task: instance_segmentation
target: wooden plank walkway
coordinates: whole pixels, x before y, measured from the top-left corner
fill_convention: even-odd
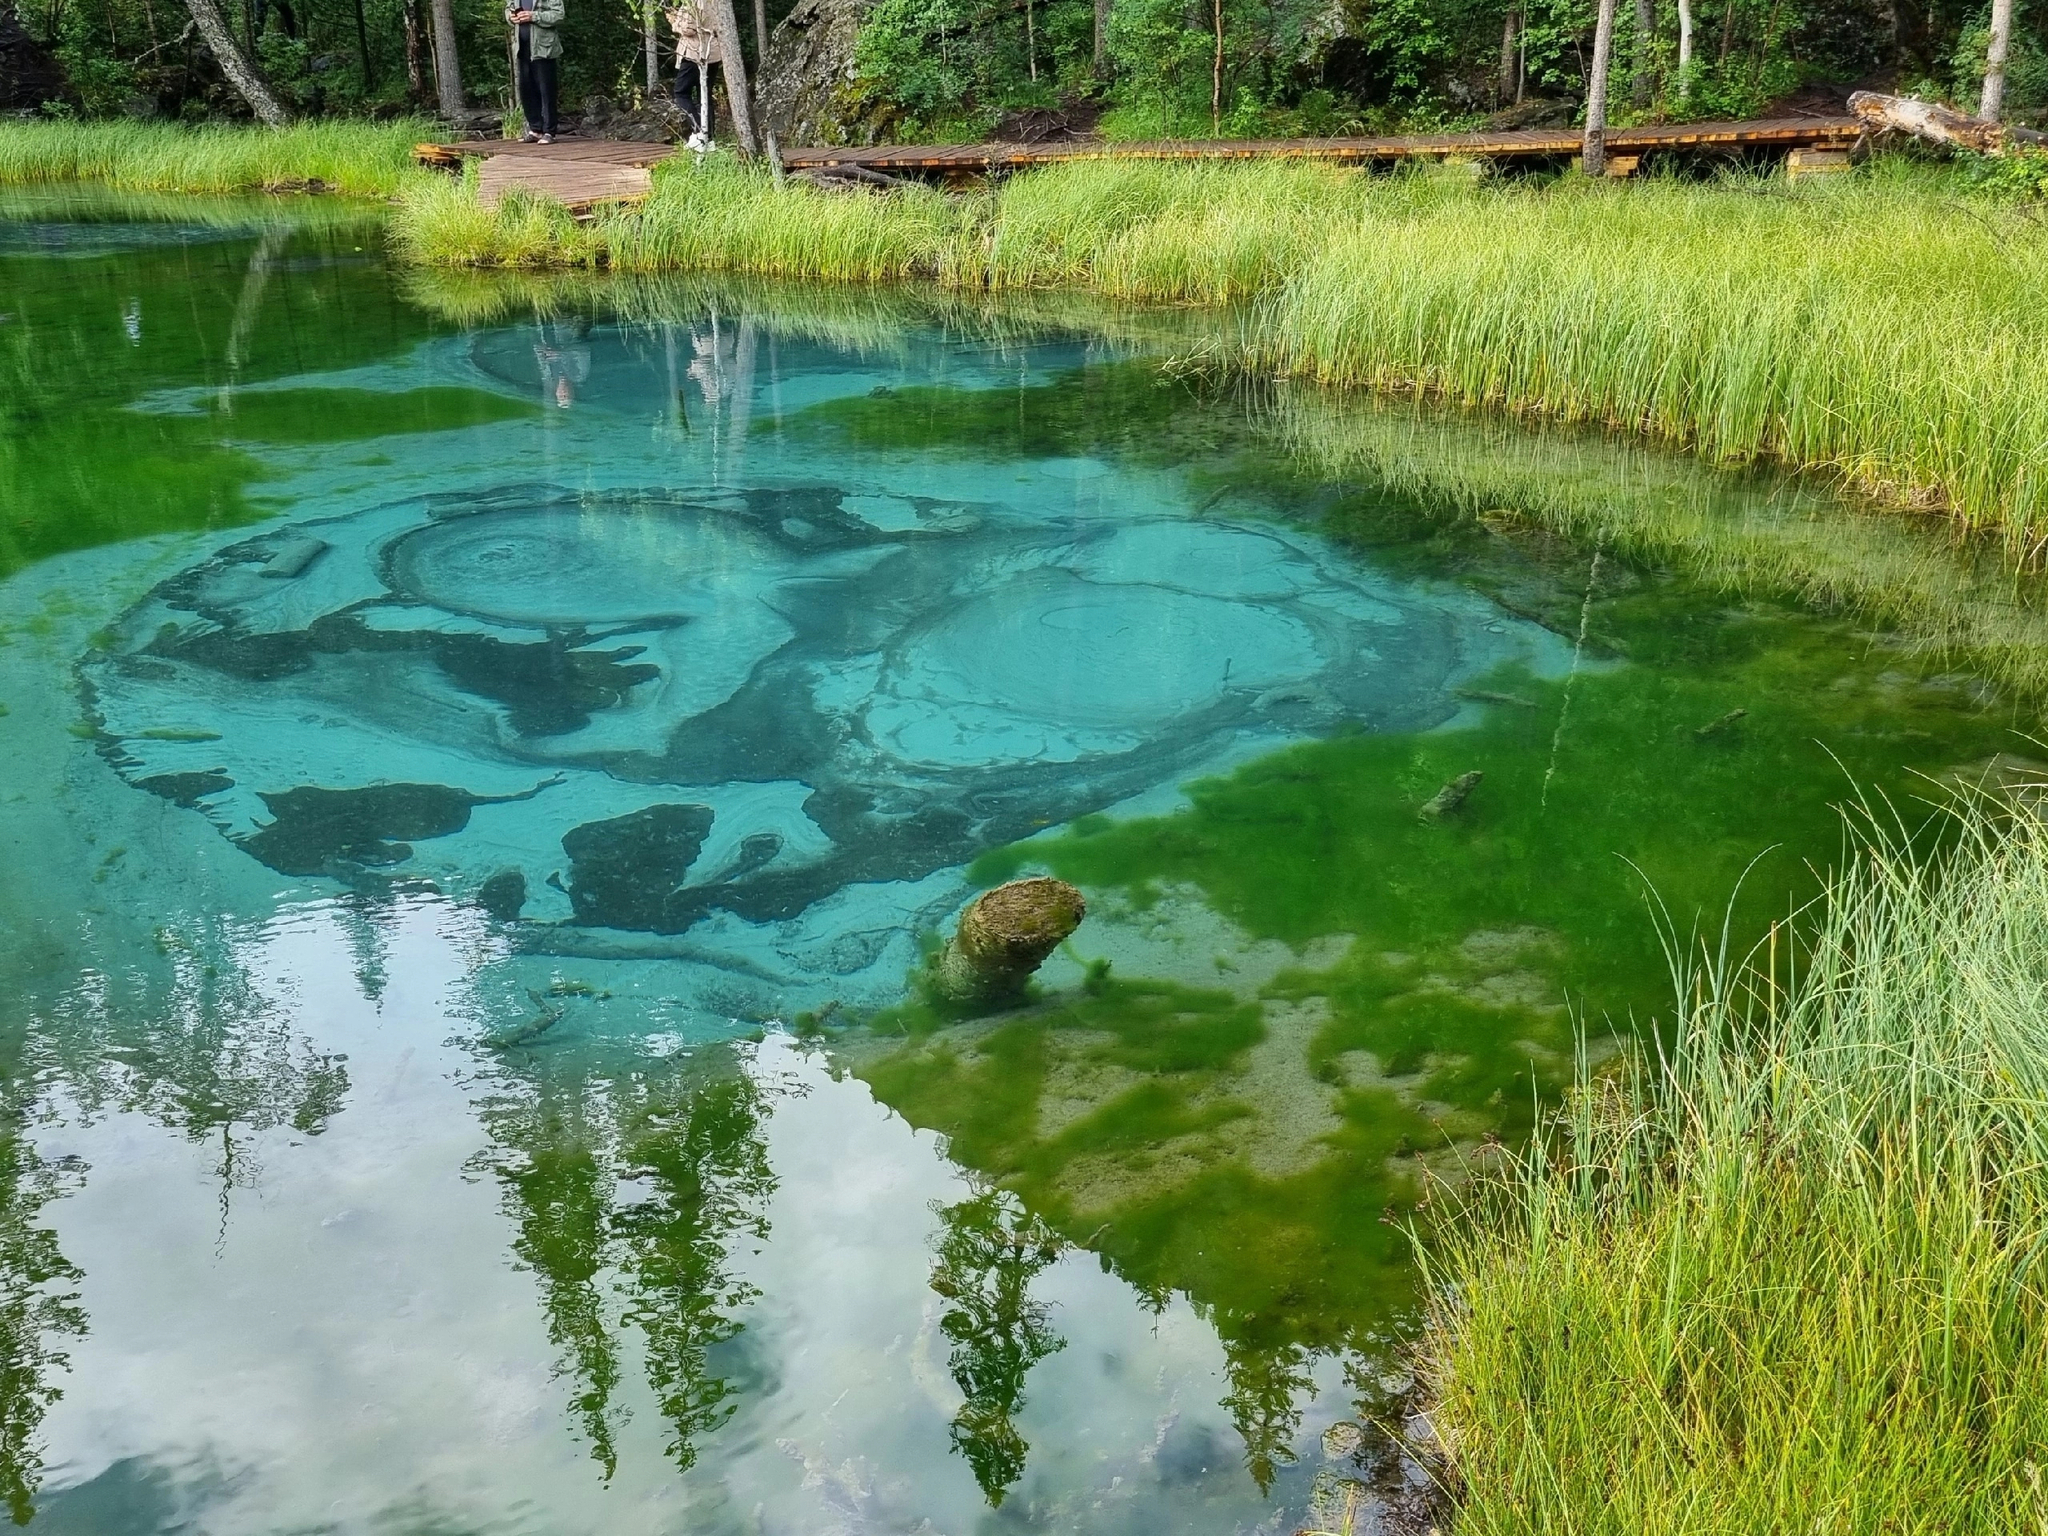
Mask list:
[[[783,163],[791,171],[828,171],[836,167],[899,175],[975,176],[1077,160],[1120,159],[1234,160],[1285,159],[1364,165],[1419,159],[1515,160],[1568,158],[1581,152],[1582,135],[1574,129],[1544,129],[1486,133],[1413,135],[1392,137],[1235,141],[992,143],[946,146],[894,145],[783,150]],[[545,147],[502,139],[418,145],[421,163],[456,169],[466,158],[480,158],[480,198],[489,207],[515,188],[557,199],[577,210],[601,203],[636,200],[650,189],[650,167],[676,151],[674,145],[582,139],[571,135]],[[1642,127],[1610,131],[1606,146],[1618,170],[1631,171],[1644,155],[1706,150],[1783,152],[1798,149],[1847,149],[1866,127],[1854,118],[1809,117]]]
[[[568,137],[546,146],[507,140],[486,140],[416,145],[416,157],[422,164],[457,170],[465,159],[479,159],[479,201],[486,207],[496,207],[505,193],[515,189],[558,200],[577,212],[606,202],[631,202],[645,196],[651,186],[651,167],[674,152],[675,146],[664,143],[642,143]]]
[[[1117,158],[1198,160],[1297,159],[1359,164],[1447,158],[1500,159],[1568,157],[1579,154],[1584,139],[1576,129],[1386,137],[1242,141],[1074,142],[1030,145],[888,146],[784,150],[784,165],[792,170],[851,166],[881,172],[945,171],[986,173],[1068,161]],[[1854,118],[1799,118],[1642,127],[1609,131],[1607,145],[1610,156],[1640,156],[1656,152],[1714,147],[1736,149],[1848,148],[1866,127]]]

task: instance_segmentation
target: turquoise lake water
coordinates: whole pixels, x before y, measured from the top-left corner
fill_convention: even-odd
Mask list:
[[[1415,1479],[1384,1434],[1412,1421],[1403,1351],[1416,1311],[1405,1224],[1428,1184],[1568,1077],[1574,1034],[1651,1021],[1665,985],[1642,882],[1714,924],[1758,855],[1735,920],[1748,933],[1811,893],[1854,785],[1908,798],[2030,752],[2025,690],[1843,600],[1822,611],[1669,550],[1547,526],[1514,499],[1565,479],[1619,505],[1660,498],[1750,532],[1856,516],[1811,487],[1369,407],[1203,382],[1170,365],[1178,328],[924,298],[688,284],[632,291],[421,285],[386,266],[374,217],[220,202],[165,215],[67,193],[0,206],[0,351],[13,388],[0,439],[1,846],[0,1486],[36,1532],[1295,1532],[1356,1495],[1367,1521]],[[952,1021],[915,1001],[921,957],[979,887],[1032,868],[1075,879],[1092,911],[1023,1014]],[[1485,773],[1467,812],[1436,826],[1416,809],[1462,769]],[[1399,440],[1426,473],[1344,449]]]

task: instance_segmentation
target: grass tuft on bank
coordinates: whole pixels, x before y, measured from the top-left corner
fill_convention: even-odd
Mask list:
[[[914,187],[876,197],[774,185],[739,166],[675,162],[661,168],[646,203],[579,223],[556,205],[517,199],[484,211],[463,181],[422,181],[402,194],[394,233],[403,255],[426,266],[718,270],[856,282],[921,279],[977,290],[1069,285],[1128,302],[1243,306],[1222,362],[1337,384],[1422,390],[1439,398],[1650,434],[1728,463],[1769,460],[1827,471],[1894,504],[1947,512],[2031,552],[2048,528],[2048,252],[2048,227],[1974,194],[1964,177],[1902,165],[1792,188],[1777,182],[1503,185],[1427,173],[1374,177],[1323,166],[1084,162],[1047,168],[963,198]]]
[[[424,121],[402,120],[388,123],[345,121],[299,123],[280,129],[250,126],[193,126],[125,121],[59,121],[14,123],[0,129],[0,186],[84,181],[132,192],[209,193],[322,190],[353,196],[390,196],[413,174],[412,146],[436,132]]]
[[[1425,1348],[1434,1419],[1460,1480],[1459,1536],[1565,1529],[1587,1536],[1739,1531],[2003,1533],[2041,1528],[2048,1505],[2040,1479],[2048,1416],[2048,994],[2048,827],[2032,812],[1993,815],[1987,806],[1967,815],[1960,848],[1930,864],[1911,857],[1899,835],[1868,837],[1819,910],[1811,948],[1741,967],[1704,951],[1677,964],[1677,1026],[1664,1055],[1582,1078],[1550,1141],[1479,1174],[1431,1261],[1435,1301]]]

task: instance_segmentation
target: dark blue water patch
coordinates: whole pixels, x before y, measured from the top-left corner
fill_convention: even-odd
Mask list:
[[[369,887],[414,878],[554,933],[552,948],[597,931],[690,942],[794,983],[835,981],[879,963],[883,949],[847,935],[911,935],[979,853],[1158,790],[1257,746],[1341,729],[1418,730],[1455,714],[1454,679],[1513,645],[1496,611],[1389,580],[1296,530],[1181,515],[1093,517],[1013,501],[871,496],[856,487],[813,483],[589,494],[518,483],[365,508],[236,541],[159,585],[82,669],[106,755],[132,783],[207,815],[237,844],[278,872]]]

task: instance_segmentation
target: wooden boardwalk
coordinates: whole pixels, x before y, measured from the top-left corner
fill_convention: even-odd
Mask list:
[[[1236,141],[993,143],[947,146],[874,146],[783,150],[783,164],[790,171],[828,173],[836,168],[882,176],[968,178],[1078,160],[1121,159],[1227,160],[1290,159],[1365,166],[1420,159],[1492,161],[1562,160],[1580,153],[1583,136],[1572,129],[1537,129],[1490,133],[1412,135],[1392,137]],[[457,169],[465,158],[480,158],[480,198],[489,207],[514,188],[559,200],[574,209],[640,198],[650,188],[650,167],[676,151],[672,145],[583,139],[571,136],[546,147],[501,139],[417,146],[421,163]],[[1643,127],[1610,131],[1606,141],[1612,170],[1627,175],[1648,155],[1848,149],[1866,128],[1855,118],[1810,117]]]
[[[457,170],[465,159],[479,159],[479,199],[485,207],[496,207],[505,193],[514,189],[559,201],[576,211],[602,203],[636,201],[647,193],[651,185],[650,167],[674,152],[675,146],[664,143],[641,143],[567,137],[545,146],[508,140],[486,140],[416,145],[416,157],[422,164]]]
[[[848,166],[885,173],[1010,171],[1059,162],[1110,158],[1195,160],[1294,159],[1356,164],[1389,163],[1413,159],[1501,160],[1567,158],[1581,153],[1583,135],[1574,129],[1543,129],[1485,133],[1416,135],[1395,137],[1225,141],[1091,142],[801,149],[783,151],[784,165],[793,170]],[[1799,118],[1644,127],[1610,131],[1606,140],[1609,155],[1616,158],[1701,149],[1786,151],[1799,148],[1848,148],[1867,126],[1852,118]]]

